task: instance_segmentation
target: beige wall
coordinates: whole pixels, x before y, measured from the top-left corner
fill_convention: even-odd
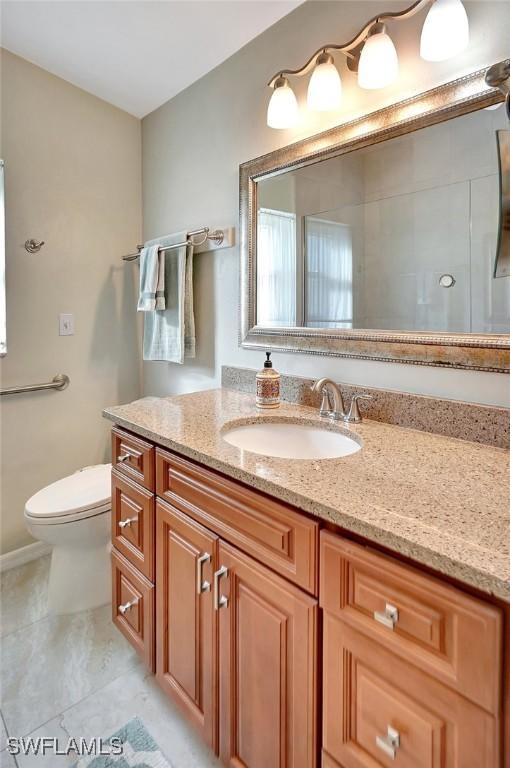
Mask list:
[[[131,265],[124,265],[120,257],[139,241],[141,230],[141,164],[140,121],[10,53],[2,52],[2,150],[6,171],[7,311],[8,353],[2,362],[2,386],[48,381],[58,372],[68,373],[72,382],[65,392],[36,393],[2,398],[2,511],[1,550],[9,551],[31,541],[23,526],[24,500],[41,487],[81,467],[109,459],[108,427],[100,415],[104,405],[136,399],[140,386],[140,368],[137,341],[134,280],[136,273]],[[58,336],[58,313],[74,312],[76,328],[74,337]],[[41,253],[30,256],[22,246],[31,237],[46,241]]]
[[[343,70],[344,106],[339,116],[306,118],[295,130],[280,132],[266,128],[265,117],[269,92],[265,83],[281,66],[298,67],[320,43],[346,40],[383,7],[388,10],[402,8],[408,3],[357,1],[342,2],[307,2],[253,41],[226,62],[143,120],[143,177],[144,232],[145,238],[206,224],[238,224],[238,164],[361,113],[375,109],[509,56],[510,2],[466,2],[471,28],[470,49],[450,61],[431,65],[419,59],[419,34],[424,14],[390,28],[402,63],[400,78],[392,88],[374,92],[359,90],[352,75]],[[222,363],[258,367],[262,362],[260,353],[238,348],[238,248],[233,248],[195,257],[198,357],[182,366],[162,363],[144,364],[144,393],[163,394],[217,386]],[[281,371],[312,376],[329,374],[342,381],[510,406],[510,387],[507,375],[447,370],[438,368],[275,353],[274,362]],[[301,104],[305,97],[305,78],[296,87]]]

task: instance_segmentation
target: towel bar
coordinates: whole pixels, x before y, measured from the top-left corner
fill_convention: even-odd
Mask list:
[[[52,389],[59,390],[63,390],[69,385],[70,381],[69,377],[64,374],[57,374],[50,382],[39,384],[29,385],[18,387],[13,387],[2,389],[0,391],[0,395],[20,394],[21,393]]]
[[[209,227],[205,227],[187,232],[187,239],[179,243],[167,246],[162,246],[159,250],[164,251],[182,247],[188,245],[192,245],[197,249],[195,252],[210,250],[214,250],[223,247],[230,247],[234,245],[234,228],[218,229],[211,231]],[[138,251],[121,257],[125,261],[134,261],[138,259],[143,245],[137,245]],[[198,242],[193,238],[202,235],[202,237]],[[211,241],[211,245],[204,247],[207,241]]]

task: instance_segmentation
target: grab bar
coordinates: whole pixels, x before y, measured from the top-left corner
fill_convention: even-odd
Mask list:
[[[57,374],[51,381],[46,383],[6,388],[0,390],[0,396],[14,394],[44,390],[54,389],[57,390],[63,390],[69,385],[70,381],[69,377],[65,374]]]

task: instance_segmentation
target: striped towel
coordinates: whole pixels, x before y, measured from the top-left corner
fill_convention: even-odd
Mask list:
[[[140,255],[140,286],[137,310],[144,312],[149,312],[157,310],[164,310],[166,307],[165,292],[165,260],[164,253],[160,252],[160,248],[159,244],[153,244],[142,249]]]

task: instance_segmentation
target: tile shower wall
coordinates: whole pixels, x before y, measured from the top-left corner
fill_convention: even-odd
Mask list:
[[[507,57],[510,3],[493,1],[465,2],[470,21],[471,39],[469,49],[448,62],[429,64],[419,58],[419,35],[423,18],[421,14],[391,29],[399,53],[400,75],[395,85],[374,93],[357,88],[355,77],[341,64],[345,103],[339,113],[312,115],[303,111],[299,125],[294,130],[276,131],[265,126],[268,92],[265,83],[279,67],[297,65],[327,39],[347,40],[371,17],[381,11],[378,1],[317,2],[303,4],[236,54],[143,120],[143,168],[144,237],[148,238],[194,226],[238,223],[238,164],[320,131]],[[221,364],[260,368],[262,354],[238,347],[239,252],[238,247],[198,256],[195,260],[195,287],[198,357],[182,366],[152,362],[144,365],[144,394],[168,394],[219,386]],[[274,365],[284,373],[315,377],[326,374],[344,382],[491,404],[510,406],[509,376],[499,374],[275,352]],[[307,83],[305,78],[295,82],[299,104],[305,104]],[[401,2],[386,0],[387,10],[401,10]]]
[[[364,151],[364,249],[359,279],[363,284],[364,302],[357,305],[358,327],[390,329],[493,333],[508,333],[510,328],[510,279],[492,280],[492,273],[497,241],[498,193],[498,161],[494,131],[508,127],[503,109],[495,111],[484,110],[436,125]],[[444,273],[454,276],[455,285],[449,289],[439,287],[439,278]]]

